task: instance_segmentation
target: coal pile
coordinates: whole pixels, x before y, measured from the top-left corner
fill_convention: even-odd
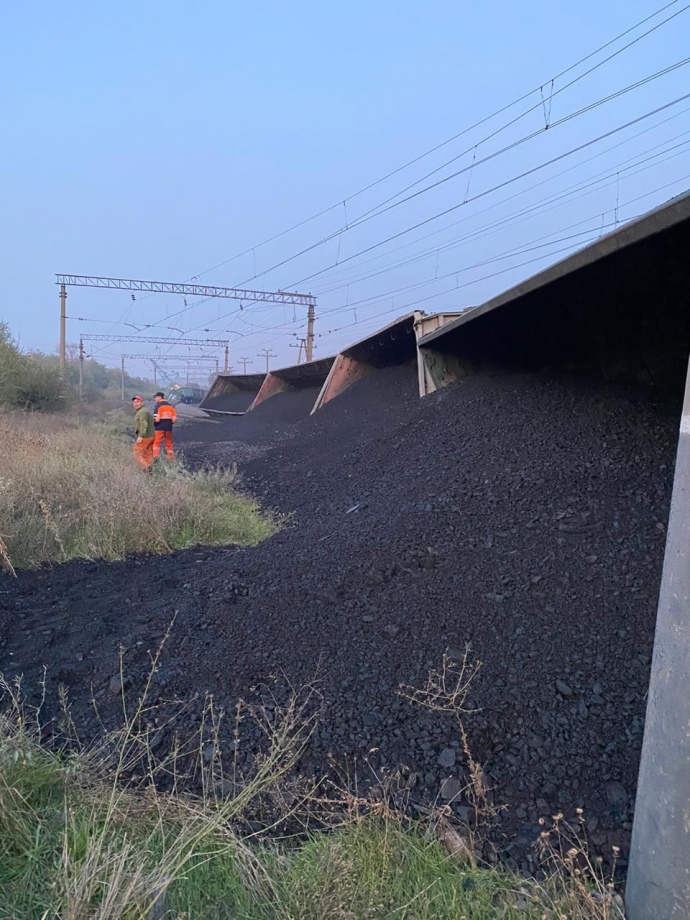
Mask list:
[[[224,464],[244,464],[248,461],[264,455],[269,448],[281,440],[290,438],[296,425],[301,419],[308,419],[321,387],[291,388],[267,399],[250,412],[240,416],[216,417],[212,428],[207,424],[188,424],[176,431],[176,445],[182,449],[186,463],[192,466]]]
[[[605,855],[614,844],[625,852],[629,838],[680,408],[588,380],[523,374],[471,377],[422,401],[415,398],[411,370],[396,367],[366,377],[315,415],[292,426],[293,434],[243,466],[245,481],[273,507],[294,513],[281,534],[253,550],[202,550],[114,565],[77,563],[0,582],[2,641],[0,668],[38,686],[44,662],[48,668],[48,712],[60,681],[69,687],[74,721],[86,736],[99,730],[87,700],[91,687],[107,721],[122,708],[111,687],[120,646],[125,647],[126,692],[135,697],[149,668],[148,656],[175,615],[173,633],[153,681],[159,699],[209,692],[227,708],[278,673],[297,686],[317,677],[323,696],[323,721],[301,765],[303,772],[327,773],[334,762],[356,769],[360,784],[387,776],[407,790],[411,806],[443,800],[468,778],[457,732],[447,715],[422,712],[397,693],[400,684],[420,686],[448,648],[458,658],[468,643],[482,667],[472,686],[471,703],[477,710],[465,720],[471,748],[483,768],[496,804],[507,806],[492,834],[504,857],[521,869],[532,868],[528,851],[544,816],[584,806],[592,845]],[[240,756],[249,761],[258,740],[247,727]],[[451,804],[458,816],[467,816],[463,797]]]
[[[415,366],[408,364],[374,370],[334,400],[330,401],[314,415],[310,414],[321,388],[306,388],[289,390],[270,398],[243,417],[224,419],[218,427],[212,430],[202,425],[187,424],[177,435],[177,441],[184,451],[186,459],[197,465],[209,462],[247,460],[248,452],[242,444],[253,444],[257,448],[248,453],[252,456],[263,455],[273,447],[267,468],[252,468],[252,475],[245,479],[263,491],[264,484],[275,482],[275,468],[287,465],[294,470],[295,476],[280,477],[281,488],[300,483],[300,474],[309,475],[310,466],[330,463],[346,455],[352,446],[351,441],[378,437],[398,422],[400,415],[411,410],[418,400]]]
[[[294,424],[302,419],[307,418],[312,410],[321,388],[317,387],[291,388],[279,393],[258,405],[252,413],[255,418],[260,418],[266,422],[281,424]]]
[[[224,393],[206,398],[203,403],[203,408],[213,412],[245,413],[257,395],[257,391],[242,391]]]

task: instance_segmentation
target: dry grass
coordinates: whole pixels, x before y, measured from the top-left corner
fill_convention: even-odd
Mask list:
[[[254,544],[272,534],[276,525],[269,517],[260,515],[254,502],[236,491],[236,474],[231,470],[218,470],[188,474],[178,466],[162,466],[150,478],[141,473],[132,458],[131,444],[115,434],[119,425],[108,427],[67,417],[7,413],[0,415],[0,530],[3,542],[0,546],[0,560],[5,569],[35,567],[44,562],[62,562],[75,557],[121,559],[126,553],[138,551],[167,552],[195,545]]]

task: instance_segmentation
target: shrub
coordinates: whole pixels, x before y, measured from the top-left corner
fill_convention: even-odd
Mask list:
[[[42,366],[30,359],[24,358],[15,389],[15,404],[20,408],[26,410],[52,411],[66,407],[68,401],[68,395],[66,387],[58,369]]]
[[[21,368],[21,355],[12,340],[9,329],[5,323],[0,322],[0,404],[11,406],[16,405],[16,388]]]
[[[68,392],[57,367],[44,366],[29,356],[22,353],[12,339],[7,325],[0,322],[0,404],[7,407],[34,410],[53,410],[64,407],[67,401]]]

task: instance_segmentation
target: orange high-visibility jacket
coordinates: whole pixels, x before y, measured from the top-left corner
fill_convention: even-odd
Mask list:
[[[154,418],[156,431],[172,431],[174,422],[176,421],[177,416],[175,408],[166,401],[161,401],[156,404]]]

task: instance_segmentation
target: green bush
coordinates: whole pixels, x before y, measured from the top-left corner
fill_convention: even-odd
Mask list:
[[[22,359],[19,351],[14,344],[8,326],[0,321],[0,404],[8,406],[15,406],[17,395],[16,389],[21,370]]]
[[[68,391],[57,367],[44,366],[28,355],[22,353],[12,339],[8,326],[0,321],[0,405],[10,408],[18,408],[28,410],[55,410],[64,407],[68,400]]]
[[[27,410],[52,411],[65,407],[69,401],[67,390],[58,370],[53,368],[44,367],[29,359],[25,359],[19,374],[16,389],[16,405],[20,408]]]

